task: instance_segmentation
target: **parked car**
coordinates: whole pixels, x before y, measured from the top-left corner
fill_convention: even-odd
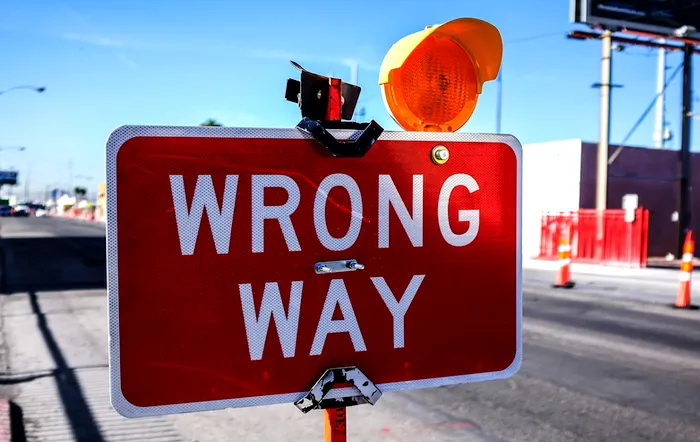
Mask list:
[[[0,204],[0,216],[3,217],[7,217],[12,215],[12,209],[10,205],[8,204]]]

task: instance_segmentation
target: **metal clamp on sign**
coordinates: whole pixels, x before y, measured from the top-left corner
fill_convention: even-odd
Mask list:
[[[384,130],[377,122],[362,123],[347,121],[351,119],[360,94],[361,88],[355,85],[345,83],[340,79],[327,77],[309,72],[292,60],[291,64],[301,72],[301,81],[287,79],[286,99],[299,105],[303,117],[296,127],[310,135],[334,156],[339,157],[363,157]],[[327,130],[340,129],[358,130],[362,133],[347,140],[338,140]]]
[[[368,403],[373,405],[378,401],[382,394],[375,384],[371,381],[356,367],[341,367],[327,370],[306,395],[295,403],[296,407],[304,413],[317,409],[343,408],[348,406],[364,404]],[[325,398],[333,387],[341,384],[351,384],[359,393],[359,395],[334,398]]]

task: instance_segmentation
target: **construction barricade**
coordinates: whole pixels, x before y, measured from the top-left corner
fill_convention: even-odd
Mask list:
[[[570,264],[571,266],[571,249],[570,242],[567,236],[563,235],[560,240],[560,244],[558,248],[559,258],[559,268],[554,286],[556,288],[573,288],[575,284],[571,279]]]
[[[570,258],[572,262],[612,265],[634,268],[646,267],[647,261],[649,210],[642,208],[635,210],[635,219],[629,223],[625,219],[625,211],[621,209],[609,209],[602,212],[592,209],[585,209],[569,212],[550,212],[542,215],[539,259],[559,259],[559,246],[563,236],[570,240],[571,253]],[[602,223],[602,238],[598,234],[598,228]]]
[[[692,231],[688,231],[685,238],[683,249],[683,253],[681,267],[680,284],[679,289],[674,307],[678,308],[697,309],[697,306],[691,305],[691,286],[693,266],[694,248],[694,241]]]

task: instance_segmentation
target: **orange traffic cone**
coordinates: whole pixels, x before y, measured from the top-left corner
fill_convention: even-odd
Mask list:
[[[558,248],[559,260],[559,269],[554,287],[557,288],[573,288],[575,284],[571,279],[570,270],[571,258],[570,260],[571,252],[571,246],[567,237],[563,236],[560,241],[560,244]]]
[[[691,305],[691,279],[693,268],[694,246],[694,241],[692,235],[692,231],[688,231],[684,242],[681,268],[680,285],[674,308],[696,309],[699,307]]]

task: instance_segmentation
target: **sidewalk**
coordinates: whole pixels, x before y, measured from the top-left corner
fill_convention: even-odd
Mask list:
[[[523,259],[523,290],[538,293],[555,292],[572,296],[582,295],[612,300],[626,300],[636,302],[668,305],[674,302],[678,291],[680,274],[679,269],[669,269],[651,268],[635,269],[576,263],[571,265],[571,278],[576,284],[574,288],[569,290],[552,289],[558,267],[558,261],[547,261],[532,259]],[[695,283],[691,285],[692,299],[700,299],[700,273],[696,272],[692,275]]]
[[[49,214],[48,213],[47,217],[66,219],[83,222],[90,223],[94,223],[106,225],[106,219],[91,218],[83,217],[78,217],[69,215]]]
[[[589,264],[571,263],[571,273],[607,276],[626,277],[660,278],[662,279],[677,278],[679,275],[679,267],[659,268],[630,268]],[[559,267],[558,260],[543,260],[531,258],[523,258],[523,268],[526,269],[556,271]]]
[[[681,259],[668,260],[664,258],[654,257],[650,257],[647,261],[647,266],[650,268],[663,268],[665,269],[670,268],[679,269],[683,260],[679,260]],[[695,257],[693,260],[693,267],[700,267],[700,258]]]

